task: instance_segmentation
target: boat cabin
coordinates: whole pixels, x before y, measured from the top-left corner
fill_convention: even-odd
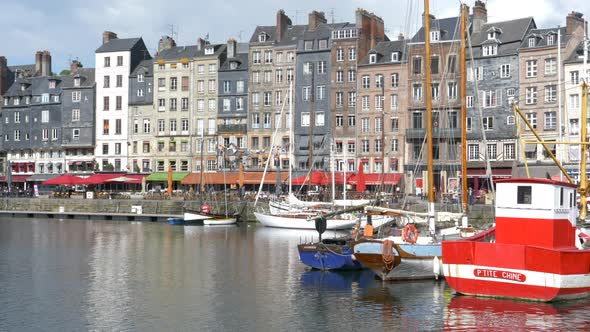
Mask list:
[[[575,246],[576,219],[578,214],[576,204],[576,185],[547,179],[513,178],[512,179],[498,180],[496,190],[496,243],[538,246],[548,248],[563,248]]]

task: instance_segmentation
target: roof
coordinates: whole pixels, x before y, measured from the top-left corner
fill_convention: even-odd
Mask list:
[[[198,48],[195,44],[190,46],[177,46],[162,50],[155,58],[155,60],[166,60],[164,61],[173,60],[179,60],[185,58],[191,59],[197,56],[199,52]]]
[[[35,70],[35,64],[28,64],[26,65],[14,65],[8,66],[9,70],[10,70],[13,72],[18,71],[29,71],[34,72]]]
[[[226,58],[220,66],[219,71],[243,71],[248,70],[248,53],[239,53],[233,58]],[[232,62],[238,62],[238,67],[235,69],[230,69],[230,63]]]
[[[555,38],[553,46],[557,45],[557,37],[558,29],[560,33],[561,37],[561,42],[562,46],[566,45],[569,37],[566,33],[566,27],[561,27],[562,28],[537,29],[532,29],[525,37],[520,45],[520,49],[535,49],[550,46],[552,45],[547,45],[547,38],[546,38],[548,34],[554,34]],[[533,37],[537,38],[535,46],[531,47],[528,46],[528,41],[529,37]]]
[[[480,46],[487,44],[499,44],[498,55],[516,54],[521,44],[530,28],[536,28],[536,25],[532,17],[527,17],[518,19],[506,21],[487,23],[482,26],[480,31],[471,34],[471,44],[473,48],[474,57],[480,57],[482,53]],[[488,32],[493,30],[497,31],[497,37],[492,40],[488,40]]]
[[[359,61],[359,65],[369,65],[369,60],[370,54],[378,53],[376,64],[389,64],[393,63],[391,60],[391,54],[395,52],[400,52],[399,62],[403,62],[407,60],[406,56],[406,52],[408,40],[397,40],[395,41],[387,41],[379,42],[376,47],[370,50],[364,58]]]
[[[439,41],[445,41],[458,40],[459,38],[460,17],[452,17],[448,18],[437,19],[431,20],[431,31],[437,30],[441,32]],[[424,27],[421,27],[415,35],[411,38],[410,43],[425,43],[424,32]],[[467,20],[470,21],[471,18],[471,14]]]
[[[132,49],[141,39],[141,37],[137,38],[133,38],[119,39],[120,38],[113,39],[106,43],[100,46],[95,52],[98,53],[115,52],[124,51],[128,51]]]
[[[571,52],[570,56],[565,60],[564,59],[564,63],[583,63],[583,41],[580,41],[578,45],[576,46],[575,50]],[[590,63],[590,55],[589,55],[586,63]]]
[[[154,61],[150,59],[151,60],[143,60],[136,66],[132,72],[131,71],[130,77],[137,77],[138,72],[142,69],[146,72],[145,73],[144,75],[148,77],[153,76],[153,63]]]

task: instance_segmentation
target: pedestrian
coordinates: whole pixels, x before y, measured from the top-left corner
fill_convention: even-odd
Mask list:
[[[473,189],[470,187],[469,186],[468,193],[468,197],[469,205],[473,205],[474,204]]]

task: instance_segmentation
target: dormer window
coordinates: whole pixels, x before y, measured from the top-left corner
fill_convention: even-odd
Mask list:
[[[13,104],[16,105],[20,105],[20,99],[21,98],[18,97],[14,98],[14,100]]]
[[[9,98],[5,97],[7,98],[4,98],[4,106],[8,106],[9,102]]]
[[[488,33],[488,40],[492,39],[496,39],[496,32],[494,31],[492,31]]]
[[[234,61],[233,61],[231,62],[230,63],[230,69],[235,70],[233,69],[237,69],[238,65],[238,63]]]
[[[549,34],[548,36],[547,34],[547,45],[549,46],[554,45],[555,41],[554,39],[554,35],[553,34]]]
[[[267,38],[267,35],[263,32],[259,34],[258,37],[258,41],[261,42],[266,42]]]
[[[370,54],[369,57],[369,63],[372,64],[376,63],[377,61],[377,54]]]
[[[74,81],[74,85],[75,87],[79,87],[80,85],[81,79],[79,78],[75,78]]]
[[[26,89],[26,84],[21,84],[21,91],[25,91]]]
[[[49,89],[55,89],[56,85],[56,81],[54,80],[49,80]]]
[[[212,47],[206,47],[205,50],[204,54],[205,53],[207,55],[212,55],[214,52],[214,48]]]
[[[535,38],[534,37],[530,37],[529,39],[528,37],[528,47],[534,47],[536,44]]]
[[[137,82],[143,82],[144,80],[144,74],[141,74],[141,73],[137,75]]]
[[[41,99],[42,103],[48,103],[49,101],[49,94],[47,93],[45,93],[41,95]]]
[[[399,62],[399,54],[398,52],[395,52],[391,53],[391,62]]]
[[[431,41],[439,41],[440,39],[440,31],[436,30],[430,32],[430,37]]]

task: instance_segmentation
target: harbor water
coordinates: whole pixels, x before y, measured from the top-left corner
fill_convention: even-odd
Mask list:
[[[375,279],[370,271],[338,273],[309,270],[299,262],[296,245],[306,237],[317,236],[315,232],[304,233],[258,227],[252,224],[213,227],[199,226],[172,226],[161,223],[142,223],[45,219],[0,219],[0,331],[80,331],[84,330],[147,331],[288,331],[328,330],[332,331],[385,330],[400,331],[423,330],[506,330],[590,330],[590,300],[549,304],[455,296],[444,281],[385,283]]]

